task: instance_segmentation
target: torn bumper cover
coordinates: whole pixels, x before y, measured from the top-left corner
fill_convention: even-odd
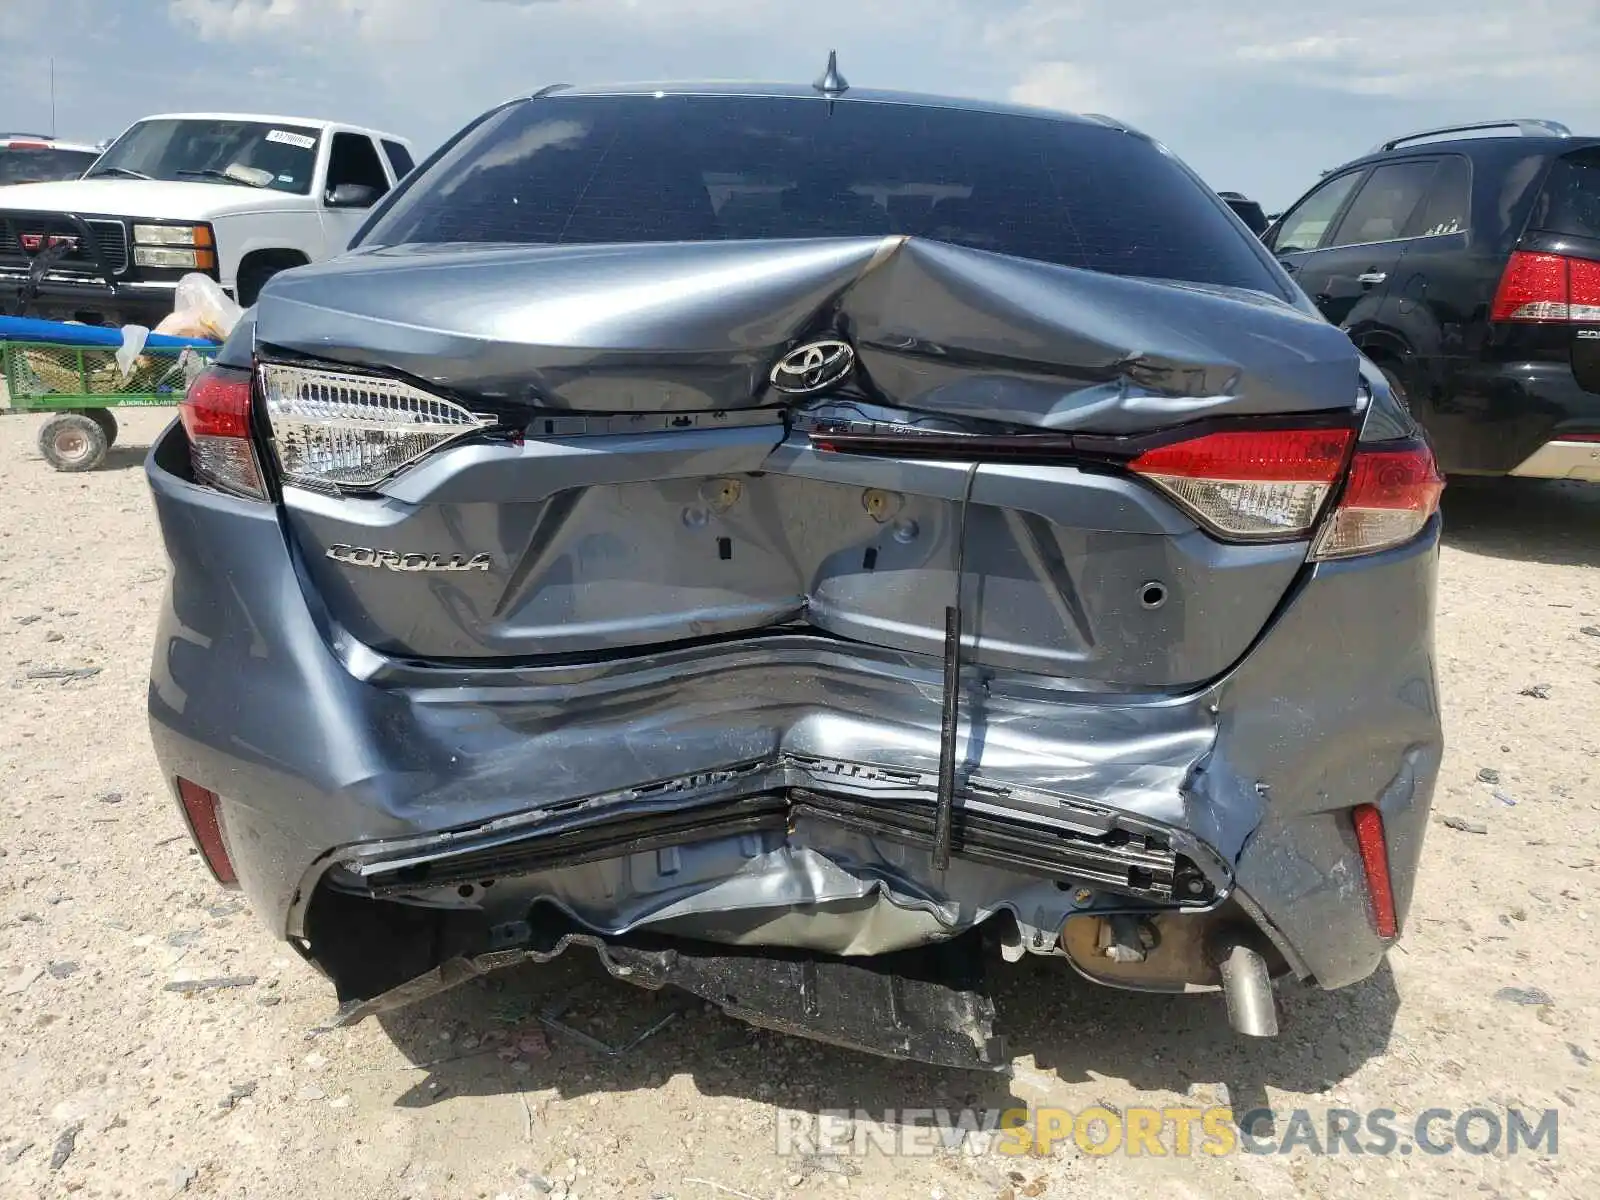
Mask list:
[[[930,865],[943,689],[938,658],[797,634],[759,636],[595,664],[485,670],[414,665],[378,656],[333,629],[304,589],[274,512],[194,487],[177,474],[186,448],[175,428],[151,451],[150,476],[176,579],[162,616],[150,692],[151,731],[164,772],[216,790],[228,853],[252,905],[330,975],[350,1019],[508,962],[549,956],[571,941],[602,945],[618,977],[686,987],[746,1019],[881,1052],[982,1067],[997,1055],[985,1000],[947,965],[907,992],[893,956],[960,947],[978,930],[1007,956],[1057,954],[1103,984],[1178,991],[1215,986],[1214,968],[1181,930],[1246,927],[1283,969],[1335,988],[1370,974],[1388,946],[1375,934],[1348,808],[1373,803],[1383,812],[1398,914],[1407,910],[1442,746],[1430,635],[1438,532],[1368,560],[1310,566],[1248,655],[1218,681],[1182,697],[1069,692],[1049,678],[970,666],[963,674],[953,858],[944,872]],[[1072,925],[1121,913],[1136,915],[1160,936],[1145,964],[1120,965]],[[805,961],[816,962],[815,986],[790,986]],[[881,1022],[849,1017],[870,1010],[900,1015]]]

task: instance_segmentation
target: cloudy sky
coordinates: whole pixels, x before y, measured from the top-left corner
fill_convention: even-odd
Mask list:
[[[1158,136],[1219,189],[1242,189],[1279,209],[1329,168],[1396,132],[1454,121],[1513,116],[1551,117],[1587,133],[1600,133],[1600,0],[1352,0],[1242,4],[1235,0],[612,0],[0,0],[0,128],[33,129],[49,125],[49,58],[55,57],[58,134],[98,141],[153,111],[226,109],[337,117],[407,134],[425,151],[486,106],[549,83],[706,78],[814,79],[830,47],[839,48],[843,71],[853,84],[999,98],[1116,115]]]

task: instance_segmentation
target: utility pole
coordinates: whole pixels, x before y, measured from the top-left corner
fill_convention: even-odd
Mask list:
[[[50,133],[52,140],[56,135],[55,74],[53,56],[49,61],[50,73]]]

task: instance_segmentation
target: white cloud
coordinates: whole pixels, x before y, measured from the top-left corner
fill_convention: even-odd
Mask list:
[[[1231,0],[872,0],[259,0],[0,0],[0,41],[10,67],[0,74],[0,110],[21,125],[49,123],[48,58],[55,55],[61,129],[92,140],[146,111],[231,107],[348,117],[434,144],[490,105],[549,83],[700,78],[814,79],[834,46],[853,85],[998,98],[1124,117],[1162,140],[1219,186],[1258,190],[1273,203],[1284,203],[1318,172],[1403,129],[1508,115],[1552,116],[1588,133],[1600,131],[1600,0],[1524,0],[1513,9],[1484,0],[1348,0],[1241,6]]]
[[[1130,113],[1113,111],[1118,107],[1092,69],[1068,61],[1045,61],[1029,66],[1018,83],[1011,87],[1008,97],[1018,103],[1080,113],[1107,113],[1111,115],[1132,117]]]

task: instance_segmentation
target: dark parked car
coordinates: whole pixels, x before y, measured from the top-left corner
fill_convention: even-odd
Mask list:
[[[47,136],[27,134],[0,134],[0,186],[25,183],[61,181],[79,178],[99,157],[100,150],[92,146],[63,142]]]
[[[1440,481],[1424,441],[1385,383],[1196,177],[1148,139],[1105,119],[852,89],[831,73],[811,89],[717,85],[546,91],[484,114],[409,175],[372,215],[349,255],[274,278],[151,452],[147,468],[172,569],[148,695],[155,750],[208,865],[331,979],[349,1021],[495,967],[587,946],[631,982],[683,987],[753,1022],[883,1053],[967,1067],[1004,1062],[983,977],[990,963],[1041,954],[1116,988],[1221,991],[1241,1032],[1275,1031],[1271,978],[1288,973],[1334,989],[1369,975],[1399,934],[1411,895],[1442,746],[1431,637]]]
[[[1265,233],[1269,227],[1270,221],[1260,204],[1238,192],[1224,191],[1217,193],[1241,219],[1254,234],[1259,237]]]
[[[1329,175],[1289,210],[1265,239],[1308,295],[1387,375],[1426,430],[1446,472],[1600,480],[1600,138],[1575,136],[1553,121],[1489,122],[1424,131],[1391,140]]]

